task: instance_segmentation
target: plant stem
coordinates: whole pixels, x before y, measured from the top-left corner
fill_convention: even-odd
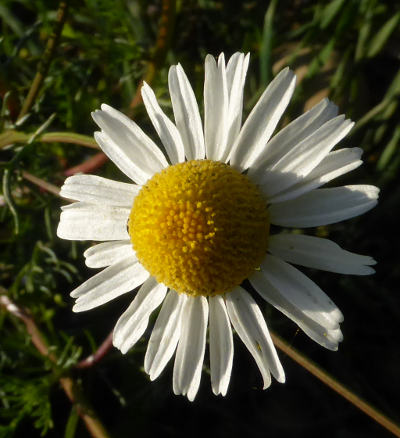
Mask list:
[[[362,399],[324,371],[305,356],[290,346],[289,344],[276,334],[271,332],[271,336],[275,345],[276,346],[293,360],[337,393],[389,431],[397,437],[400,437],[400,426],[395,423],[368,403],[363,400]]]
[[[111,348],[112,347],[113,331],[107,336],[107,337],[96,351],[95,353],[89,356],[83,360],[79,362],[75,367],[81,369],[85,368],[89,368],[91,367],[102,359],[108,352]]]
[[[66,395],[77,410],[78,414],[84,422],[87,429],[93,438],[110,438],[109,434],[95,413],[89,401],[85,398],[79,383],[69,376],[62,376],[59,381]],[[43,335],[40,331],[32,317],[27,311],[19,307],[7,296],[7,292],[4,288],[0,287],[0,304],[7,312],[21,320],[24,324],[31,338],[33,344],[40,353],[54,363],[58,361],[54,353],[50,352],[48,345]]]
[[[18,121],[25,115],[27,114],[32,107],[39,92],[42,84],[46,76],[57,44],[67,15],[67,1],[61,1],[59,5],[54,29],[47,42],[46,47],[41,60],[39,63],[36,74],[18,117]]]
[[[45,143],[61,142],[64,143],[76,144],[95,149],[99,150],[99,147],[93,138],[88,136],[74,133],[66,132],[54,132],[50,133],[45,133],[35,138],[35,141],[39,141]],[[9,130],[0,135],[0,149],[4,148],[11,145],[18,143],[25,144],[29,142],[32,137],[33,133],[24,133],[24,132]]]
[[[161,17],[159,23],[157,39],[154,47],[152,56],[148,63],[146,72],[139,85],[129,107],[128,115],[131,116],[135,107],[141,102],[141,87],[144,81],[150,84],[154,79],[157,69],[162,66],[165,60],[166,54],[170,44],[175,22],[175,18],[176,4],[175,0],[162,0],[162,8]]]
[[[90,173],[96,170],[102,166],[102,165],[108,161],[108,157],[102,152],[99,152],[89,158],[83,162],[75,166],[65,170],[64,175],[69,176],[79,173]]]
[[[29,181],[39,187],[57,196],[60,196],[60,188],[37,177],[25,171],[22,171],[22,174],[23,178]]]

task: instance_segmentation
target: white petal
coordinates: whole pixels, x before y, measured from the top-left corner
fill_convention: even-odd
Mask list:
[[[229,60],[226,69],[227,83],[228,87],[229,103],[227,126],[227,132],[226,149],[224,153],[221,157],[221,161],[227,161],[230,153],[230,149],[233,145],[240,131],[242,119],[243,99],[244,86],[249,62],[250,54],[245,55],[241,53],[235,53]]]
[[[168,81],[171,99],[176,125],[180,133],[185,149],[185,153],[188,160],[199,159],[204,158],[205,154],[204,138],[203,133],[201,120],[198,107],[193,90],[186,76],[182,67],[178,64],[177,66],[172,66],[169,71]]]
[[[293,72],[286,68],[280,72],[267,88],[248,117],[232,150],[230,158],[231,164],[241,170],[249,168],[265,146],[274,131],[279,120],[289,102],[294,90],[296,77]]]
[[[323,291],[311,280],[297,269],[283,261],[271,255],[267,255],[261,264],[261,271],[272,286],[278,290],[282,296],[296,307],[300,309],[305,315],[327,329],[334,329],[338,328],[339,324],[343,319],[343,315],[337,307]]]
[[[218,61],[218,67],[213,56],[207,55],[205,62],[204,102],[204,127],[206,154],[207,158],[217,161],[222,159],[226,149],[227,131],[228,103],[229,104],[224,55],[221,54]]]
[[[294,147],[274,165],[265,171],[259,183],[262,187],[262,190],[268,198],[302,181],[326,156],[330,151],[350,130],[354,124],[349,120],[344,120],[344,116],[339,116],[324,124],[316,131]]]
[[[158,134],[164,146],[172,164],[185,161],[185,152],[181,137],[177,128],[165,114],[160,107],[153,91],[148,84],[144,82],[141,91],[142,96],[145,107],[154,127]]]
[[[116,165],[127,175],[139,184],[143,184],[156,173],[168,166],[167,161],[161,151],[147,135],[141,130],[137,124],[120,112],[103,103],[102,110],[97,110],[92,113],[92,117],[102,130],[102,133],[95,132],[95,139],[103,150]]]
[[[143,283],[149,277],[149,273],[133,258],[127,258],[111,266],[110,266],[92,277],[77,288],[71,292],[71,296],[77,299],[73,311],[78,312],[88,310],[101,305],[123,294],[132,290]]]
[[[230,379],[233,360],[233,340],[231,327],[224,300],[222,296],[218,295],[209,298],[210,313],[209,318],[210,368],[212,389],[215,395],[221,394],[222,396],[226,395]]]
[[[182,315],[182,321],[181,334],[178,345],[175,360],[173,374],[173,390],[176,395],[180,394],[187,395],[189,401],[193,401],[197,393],[199,387],[204,356],[205,349],[208,313],[208,303],[205,297],[201,296],[199,297],[189,297],[185,304]]]
[[[95,140],[103,151],[114,163],[121,171],[135,182],[142,185],[146,183],[146,181],[152,176],[143,170],[133,161],[133,157],[130,156],[131,150],[126,148],[125,145],[119,145],[113,141],[110,137],[103,132],[95,131],[94,136]]]
[[[73,240],[96,240],[100,241],[107,240],[124,240],[129,239],[129,235],[127,231],[127,223],[130,212],[129,208],[118,207],[114,206],[104,206],[86,203],[87,202],[77,202],[67,206],[63,206],[57,231],[57,236],[64,239]]]
[[[179,338],[181,330],[181,324],[182,310],[186,301],[187,296],[183,294],[179,294],[173,290],[170,290],[165,299],[149,340],[144,362],[144,369],[149,375],[151,380],[156,379],[163,370],[175,351]]]
[[[362,214],[374,207],[377,203],[377,199],[379,191],[377,187],[366,185],[354,185],[334,188],[318,189],[307,193],[295,199],[271,205],[269,209],[271,223],[275,225],[294,227],[311,227],[325,225],[348,219]]]
[[[311,236],[294,234],[277,234],[270,237],[268,243],[268,249],[271,253],[285,261],[307,267],[345,274],[364,275],[368,275],[374,273],[374,269],[369,266],[376,264],[375,260],[370,257],[357,254],[344,250],[338,245],[330,240]]]
[[[334,351],[338,349],[338,344],[342,339],[341,333],[339,328],[331,329],[319,324],[314,320],[305,314],[304,311],[295,305],[290,301],[275,288],[271,284],[268,279],[262,271],[256,271],[249,279],[252,285],[261,296],[264,299],[293,321],[313,340],[326,348]]]
[[[268,203],[276,203],[281,202],[295,198],[314,189],[319,187],[335,178],[353,170],[362,164],[360,158],[362,154],[362,149],[358,148],[346,148],[331,152],[325,157],[318,166],[313,169],[307,176],[286,190],[281,191],[275,195],[268,198]]]
[[[167,291],[167,287],[163,284],[158,282],[154,277],[149,277],[141,287],[129,307],[122,315],[119,319],[115,327],[113,335],[113,345],[120,350],[124,354],[140,339],[147,327],[149,318],[151,314],[162,302]]]
[[[327,99],[324,99],[308,111],[290,123],[275,135],[265,146],[260,152],[258,156],[254,161],[249,170],[249,175],[252,177],[267,167],[271,167],[298,144],[318,129],[326,122],[336,116],[338,112],[338,107]]]
[[[141,186],[114,181],[94,175],[79,174],[68,177],[61,188],[60,195],[66,198],[98,204],[106,205],[132,207],[133,201],[140,190]]]
[[[254,358],[263,378],[264,384],[264,389],[270,385],[271,382],[270,371],[278,382],[284,383],[285,379],[284,372],[271,338],[264,318],[259,308],[253,298],[242,288],[237,287],[226,295],[226,301],[229,317],[235,330]]]
[[[137,260],[135,252],[130,241],[112,241],[98,244],[88,248],[84,253],[86,265],[91,268],[100,268],[112,265],[128,257],[133,258]]]

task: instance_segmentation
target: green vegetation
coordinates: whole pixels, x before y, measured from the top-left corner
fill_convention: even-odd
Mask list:
[[[49,0],[2,0],[0,6],[0,160],[1,182],[0,217],[0,437],[72,437],[192,436],[257,436],[391,437],[390,433],[280,353],[288,377],[285,385],[274,384],[263,393],[257,369],[238,341],[236,345],[232,382],[226,399],[213,397],[207,376],[203,376],[200,392],[193,404],[172,394],[171,366],[158,381],[151,383],[142,368],[146,338],[125,356],[115,349],[107,349],[109,334],[131,297],[122,297],[108,306],[82,314],[73,314],[69,292],[95,272],[84,267],[82,254],[88,243],[61,241],[55,233],[63,200],[56,195],[66,176],[79,170],[121,180],[125,177],[96,150],[90,113],[105,102],[132,116],[146,132],[156,138],[138,95],[141,79],[150,82],[166,112],[170,114],[167,78],[169,64],[180,62],[184,67],[200,102],[202,97],[205,54],[251,52],[245,99],[246,114],[274,75],[287,64],[297,72],[299,84],[282,123],[287,123],[324,97],[329,96],[357,124],[340,146],[358,146],[364,150],[364,166],[334,181],[334,185],[367,183],[379,186],[383,192],[378,208],[359,218],[310,231],[330,237],[349,250],[377,258],[377,274],[370,277],[353,277],[313,271],[312,277],[344,311],[344,341],[337,353],[322,350],[299,332],[292,323],[270,307],[264,307],[269,326],[276,333],[394,421],[400,421],[397,383],[400,360],[398,350],[400,265],[398,261],[398,217],[400,201],[400,6],[386,0],[277,1],[157,0],[94,0],[57,2]],[[103,344],[104,349],[95,363],[84,361]]]

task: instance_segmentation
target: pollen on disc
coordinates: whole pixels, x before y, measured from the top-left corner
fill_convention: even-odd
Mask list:
[[[256,185],[245,175],[224,163],[208,160],[193,160],[171,166],[156,174],[144,185],[134,201],[129,220],[129,232],[134,249],[140,262],[156,280],[179,292],[194,296],[211,296],[228,292],[249,276],[259,265],[266,252],[269,229],[269,223],[266,202]]]

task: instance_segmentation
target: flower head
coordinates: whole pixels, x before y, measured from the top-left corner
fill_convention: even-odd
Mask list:
[[[229,384],[233,359],[233,327],[254,358],[261,372],[265,388],[271,384],[271,373],[280,383],[285,381],[284,373],[261,312],[252,295],[240,286],[247,278],[259,295],[291,319],[312,339],[328,349],[336,350],[342,337],[339,325],[343,320],[341,312],[316,284],[291,264],[347,274],[365,275],[373,272],[374,259],[345,251],[332,241],[302,234],[285,233],[270,235],[270,224],[285,227],[305,228],[329,224],[360,215],[377,204],[378,189],[372,186],[360,185],[320,189],[321,185],[360,166],[361,149],[356,148],[331,150],[349,132],[353,124],[343,116],[337,116],[337,107],[326,99],[271,137],[293,93],[296,76],[288,69],[282,70],[267,88],[242,126],[243,92],[249,57],[236,52],[226,64],[222,53],[217,62],[208,54],[205,63],[204,106],[204,130],[194,93],[181,65],[171,66],[168,79],[175,124],[164,114],[148,84],[142,86],[142,97],[149,116],[160,138],[165,154],[132,120],[105,104],[92,116],[102,130],[95,133],[95,139],[106,154],[134,183],[122,183],[91,175],[77,175],[67,178],[61,192],[62,196],[78,201],[63,208],[57,235],[64,239],[105,241],[85,250],[86,265],[93,268],[105,268],[70,293],[76,300],[74,311],[90,310],[140,286],[131,304],[117,322],[114,332],[114,345],[125,353],[137,342],[147,328],[150,315],[161,305],[148,343],[144,367],[152,380],[158,377],[174,354],[173,391],[194,400],[199,387],[206,343],[207,327],[209,331],[211,381],[213,393],[225,395]]]

